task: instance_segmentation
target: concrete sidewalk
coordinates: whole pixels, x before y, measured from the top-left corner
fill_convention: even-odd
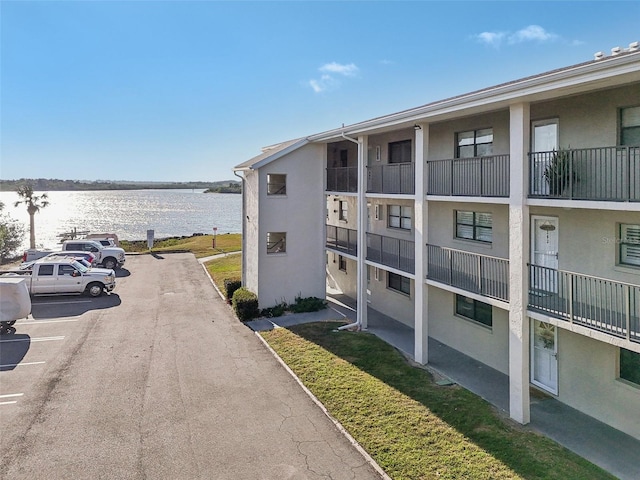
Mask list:
[[[640,480],[640,441],[574,409],[549,396],[535,393],[531,397],[531,423],[526,427],[550,438],[572,451],[623,480]],[[431,338],[429,342],[429,363],[427,368],[480,396],[507,416],[509,408],[509,382],[507,376]],[[319,312],[291,315],[269,319],[259,319],[246,324],[254,330],[267,330],[278,327],[287,327],[295,324],[342,319],[348,322],[356,321],[356,312],[353,299],[340,295],[329,297],[329,308]],[[413,359],[414,337],[413,329],[369,307],[368,312],[368,331],[392,345],[409,358]]]

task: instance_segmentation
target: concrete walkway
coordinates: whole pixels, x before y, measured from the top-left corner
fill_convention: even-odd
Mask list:
[[[526,427],[549,437],[565,447],[604,469],[622,480],[640,480],[640,441],[574,409],[550,397],[534,391],[531,397],[531,423]],[[482,397],[507,416],[509,407],[509,383],[507,375],[491,368],[431,338],[429,342],[429,364],[427,368]],[[253,330],[266,330],[278,327],[287,327],[295,324],[342,319],[348,322],[356,321],[356,311],[353,299],[342,295],[329,296],[329,308],[320,312],[291,315],[269,319],[260,319],[247,323]],[[369,307],[367,330],[395,347],[409,358],[413,360],[414,336],[413,329]]]

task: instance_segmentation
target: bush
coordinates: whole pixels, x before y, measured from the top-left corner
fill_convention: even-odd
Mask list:
[[[243,321],[247,321],[257,317],[259,314],[257,295],[243,287],[239,287],[233,294],[232,299],[232,306],[239,320]]]
[[[278,317],[282,316],[287,311],[288,307],[285,301],[281,303],[276,305],[275,306],[263,309],[260,313],[260,317],[261,316],[269,318]]]
[[[294,313],[312,312],[321,310],[326,308],[326,301],[315,297],[310,297],[302,298],[298,295],[295,299],[295,304],[291,305],[290,310]]]
[[[228,303],[231,303],[233,296],[234,292],[239,289],[242,285],[241,280],[235,279],[224,279],[224,286],[226,299]]]

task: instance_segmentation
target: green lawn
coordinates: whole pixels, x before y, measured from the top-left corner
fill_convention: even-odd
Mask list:
[[[459,386],[438,386],[426,370],[410,365],[394,348],[371,334],[360,332],[334,331],[338,323],[315,323],[261,333],[263,337],[325,406],[333,417],[337,419],[394,480],[413,479],[526,479],[591,480],[616,478],[545,437],[536,434],[500,416],[487,402]]]
[[[241,254],[234,254],[228,256],[222,257],[206,262],[205,265],[210,276],[221,291],[224,291],[224,279],[238,280],[241,279]]]
[[[223,252],[232,252],[241,251],[242,245],[241,234],[222,234],[216,236],[216,249],[213,248],[213,235],[192,236],[181,238],[173,238],[162,240],[158,240],[154,242],[153,252],[163,252],[179,250],[182,251],[191,251],[195,256],[199,258],[217,254]],[[120,241],[121,247],[128,252],[148,252],[147,241]]]

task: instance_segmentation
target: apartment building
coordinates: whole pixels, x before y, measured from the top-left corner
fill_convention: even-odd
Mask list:
[[[265,148],[261,155],[235,167],[243,177],[243,282],[258,295],[261,308],[302,295],[324,297],[328,287],[357,300],[357,326],[367,329],[367,306],[413,329],[415,361],[429,363],[429,336],[509,376],[509,416],[523,424],[530,421],[530,390],[537,389],[640,440],[640,276],[640,52],[636,43],[590,61]]]

